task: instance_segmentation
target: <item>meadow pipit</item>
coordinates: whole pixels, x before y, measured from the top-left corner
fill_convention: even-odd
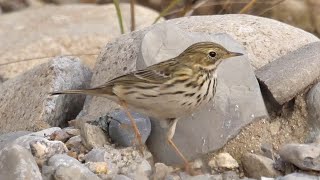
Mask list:
[[[51,93],[52,95],[61,94],[85,94],[105,97],[114,101],[123,107],[131,121],[133,127],[135,131],[136,137],[142,146],[141,136],[133,118],[131,116],[127,107],[157,119],[170,121],[169,129],[167,135],[168,142],[183,160],[187,171],[190,171],[188,161],[179,150],[172,140],[179,117],[191,112],[201,105],[206,103],[213,98],[217,84],[217,80],[216,71],[219,64],[226,58],[243,55],[240,53],[230,52],[220,45],[212,42],[200,42],[192,45],[176,57],[168,60],[148,67],[142,70],[135,71],[125,75],[116,78],[109,81],[103,85],[90,89],[70,90],[60,91]]]

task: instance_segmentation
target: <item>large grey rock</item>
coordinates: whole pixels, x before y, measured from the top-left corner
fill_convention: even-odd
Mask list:
[[[281,173],[273,168],[274,161],[266,157],[253,154],[249,153],[248,153],[244,155],[242,159],[242,164],[247,176],[253,178],[258,179],[263,176],[266,177],[277,177],[281,175]]]
[[[231,58],[223,62],[218,69],[218,83],[215,98],[205,106],[194,112],[186,113],[186,115],[179,120],[173,140],[185,156],[190,159],[195,158],[202,154],[216,150],[220,148],[231,138],[238,134],[241,128],[256,119],[268,116],[260,91],[259,86],[249,62],[246,56],[241,57]],[[226,34],[216,34],[214,35],[202,33],[188,33],[173,26],[159,26],[145,34],[141,47],[141,56],[147,66],[169,58],[175,57],[192,44],[201,41],[212,41],[221,44],[229,50],[235,52],[240,52],[245,53],[243,47]],[[169,164],[173,164],[181,162],[172,147],[167,144],[167,127],[162,127],[160,121],[152,119],[152,132],[147,142],[150,150],[157,159]],[[177,42],[172,43],[173,39]]]
[[[320,83],[318,83],[314,85],[308,93],[307,96],[306,101],[309,117],[308,121],[309,127],[311,130],[311,137],[313,138],[319,135],[320,133]]]
[[[264,66],[255,72],[258,79],[263,90],[262,92],[265,93],[267,99],[276,106],[282,105],[295,97],[306,89],[313,83],[317,80],[320,75],[320,54],[319,50],[320,46],[320,42],[315,42],[304,46]]]
[[[114,111],[110,113],[110,115],[111,119],[109,125],[109,129],[108,133],[112,141],[117,144],[126,147],[134,145],[136,143],[137,145],[135,134],[130,120],[124,111]],[[145,143],[150,134],[151,130],[151,124],[150,119],[146,116],[135,112],[131,112],[131,114],[135,121],[141,135],[142,141],[142,143]]]
[[[208,16],[181,18],[168,21],[162,24],[166,24],[175,25],[183,31],[203,33],[202,35],[208,33],[210,37],[214,33],[226,33],[233,37],[228,39],[220,34],[220,42],[224,42],[233,39],[243,44],[244,49],[238,44],[233,43],[234,47],[230,47],[231,41],[227,47],[231,50],[241,50],[245,51],[254,69],[258,68],[281,56],[306,44],[311,42],[320,41],[317,37],[301,30],[276,21],[264,18],[246,15],[225,15],[221,16]],[[215,100],[215,104],[220,104],[220,106],[215,108],[210,112],[204,109],[201,113],[208,112],[201,117],[193,116],[200,119],[204,117],[210,116],[215,112],[215,117],[223,117],[222,114],[228,114],[227,119],[215,118],[207,124],[202,124],[203,120],[198,124],[204,127],[216,127],[218,130],[216,138],[212,138],[212,134],[202,133],[202,129],[198,128],[193,128],[183,132],[189,135],[183,138],[186,142],[177,142],[179,148],[183,143],[183,147],[189,143],[198,143],[196,150],[192,145],[185,149],[181,148],[186,155],[190,153],[184,151],[194,151],[206,152],[214,146],[218,149],[223,146],[228,139],[237,134],[241,127],[256,118],[267,115],[264,109],[262,111],[262,102],[258,86],[248,61],[245,56],[238,59],[230,60],[221,65],[219,72],[219,87]],[[112,43],[108,43],[100,55],[98,59],[94,75],[92,80],[91,87],[99,86],[111,79],[142,67],[149,64],[141,59],[140,49],[144,35],[152,29],[160,27],[156,25],[146,29],[128,34],[121,37]],[[87,98],[84,109],[78,117],[85,118],[99,117],[119,106],[104,98],[98,97]],[[241,94],[241,98],[258,97],[252,105],[251,101],[243,106],[233,98],[221,99],[230,93],[239,94],[243,92],[247,93]],[[173,51],[185,47],[190,43],[189,37],[185,39],[187,43],[178,42],[183,40],[182,36],[175,34],[177,39],[170,39],[174,47]],[[221,79],[231,78],[234,81],[242,79],[239,77],[249,77],[242,83],[236,81],[231,90],[227,89],[226,83],[233,83],[233,81],[225,81]],[[181,134],[180,126],[190,126],[187,121],[179,122],[176,136],[174,140],[175,142]],[[222,70],[226,67],[230,72],[241,73],[246,76],[233,75],[226,77]],[[176,162],[176,155],[172,153],[168,153],[167,159],[172,162]],[[155,48],[160,47],[162,40],[152,44]],[[172,150],[166,146],[162,151],[166,152]],[[235,117],[241,117],[246,119],[239,120],[234,120]],[[246,87],[249,82],[255,84],[254,86]],[[190,142],[190,135],[197,135]],[[249,68],[242,72],[241,68]],[[216,125],[218,120],[222,125]],[[162,51],[167,47],[161,46]],[[261,112],[255,114],[251,111]],[[220,114],[216,111],[225,112]],[[241,121],[242,125],[236,124]],[[301,37],[297,41],[296,37]],[[168,48],[165,52],[170,52]],[[213,139],[208,142],[208,138]],[[223,102],[225,106],[220,103],[218,102]],[[225,105],[229,103],[230,107]],[[205,145],[201,146],[204,141]],[[156,156],[161,157],[158,153]]]
[[[48,166],[52,166],[55,169],[53,177],[57,180],[70,180],[75,179],[94,180],[99,180],[100,178],[92,172],[84,165],[75,159],[67,155],[63,154],[58,154],[51,157],[48,162]]]
[[[289,144],[283,145],[280,149],[279,153],[281,158],[284,160],[293,164],[301,169],[306,170],[311,170],[320,171],[320,144],[316,143],[311,143],[313,144]]]
[[[42,178],[38,167],[31,153],[26,149],[18,145],[11,145],[4,148],[0,151],[0,179],[7,180],[18,180],[23,179],[42,180]]]
[[[21,62],[3,66],[0,67],[0,76],[7,78],[11,78],[30,69],[34,66],[50,60],[52,56],[69,54],[80,55],[82,62],[94,68],[96,58],[99,53],[100,49],[107,42],[121,35],[115,8],[113,4],[99,6],[86,4],[72,4],[74,5],[54,6],[44,6],[40,8],[32,8],[19,12],[0,16],[0,37],[1,41],[0,46],[0,64],[13,62],[26,59],[33,59],[35,60]],[[135,5],[136,27],[138,29],[151,25],[159,13],[143,6]],[[120,4],[125,31],[129,33],[130,25],[130,4]]]
[[[72,119],[81,110],[84,99],[84,96],[49,96],[48,92],[64,89],[85,88],[90,81],[91,76],[91,72],[79,62],[79,58],[63,57],[58,57],[49,62],[41,65],[13,79],[8,80],[0,85],[0,134],[12,131],[24,130],[37,131],[50,126],[66,125],[66,120]]]

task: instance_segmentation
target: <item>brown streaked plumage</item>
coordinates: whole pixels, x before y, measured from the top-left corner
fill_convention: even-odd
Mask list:
[[[117,102],[125,109],[132,123],[136,133],[137,138],[141,144],[140,134],[136,126],[134,121],[128,112],[127,107],[157,119],[170,121],[170,125],[168,133],[168,142],[173,147],[180,157],[184,160],[187,170],[189,169],[188,161],[181,153],[175,145],[172,140],[179,117],[193,111],[198,107],[207,102],[214,96],[217,82],[216,74],[216,70],[219,64],[226,58],[243,55],[239,53],[230,52],[220,45],[212,42],[200,42],[192,45],[176,57],[168,60],[148,67],[142,70],[135,71],[111,80],[103,85],[91,89],[73,90],[68,90],[50,93],[53,95],[60,94],[86,94],[98,96],[102,96]]]

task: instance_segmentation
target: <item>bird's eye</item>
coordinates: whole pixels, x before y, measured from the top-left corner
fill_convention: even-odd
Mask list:
[[[210,57],[214,58],[216,56],[216,52],[212,51],[210,51],[209,54]]]

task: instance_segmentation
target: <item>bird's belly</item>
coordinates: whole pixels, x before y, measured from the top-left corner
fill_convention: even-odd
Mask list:
[[[175,100],[173,99],[169,100],[165,100],[168,99],[164,97],[158,98],[150,98],[149,100],[141,101],[139,104],[139,101],[135,101],[131,103],[128,103],[131,109],[132,109],[145,114],[148,116],[153,117],[157,119],[163,120],[167,119],[176,118],[180,117],[192,112],[194,109],[194,107],[182,106],[181,104],[181,100]],[[150,102],[145,102],[148,101]]]
[[[139,89],[131,88],[130,91],[126,91],[119,87],[118,89],[114,89],[115,94],[127,103],[131,109],[144,114],[148,116],[160,119],[178,118],[192,113],[196,109],[200,106],[207,103],[213,96],[216,83],[215,78],[213,78],[205,82],[198,86],[194,87],[186,87],[185,84],[178,84],[171,88],[162,89],[159,87],[155,88],[143,89]]]

